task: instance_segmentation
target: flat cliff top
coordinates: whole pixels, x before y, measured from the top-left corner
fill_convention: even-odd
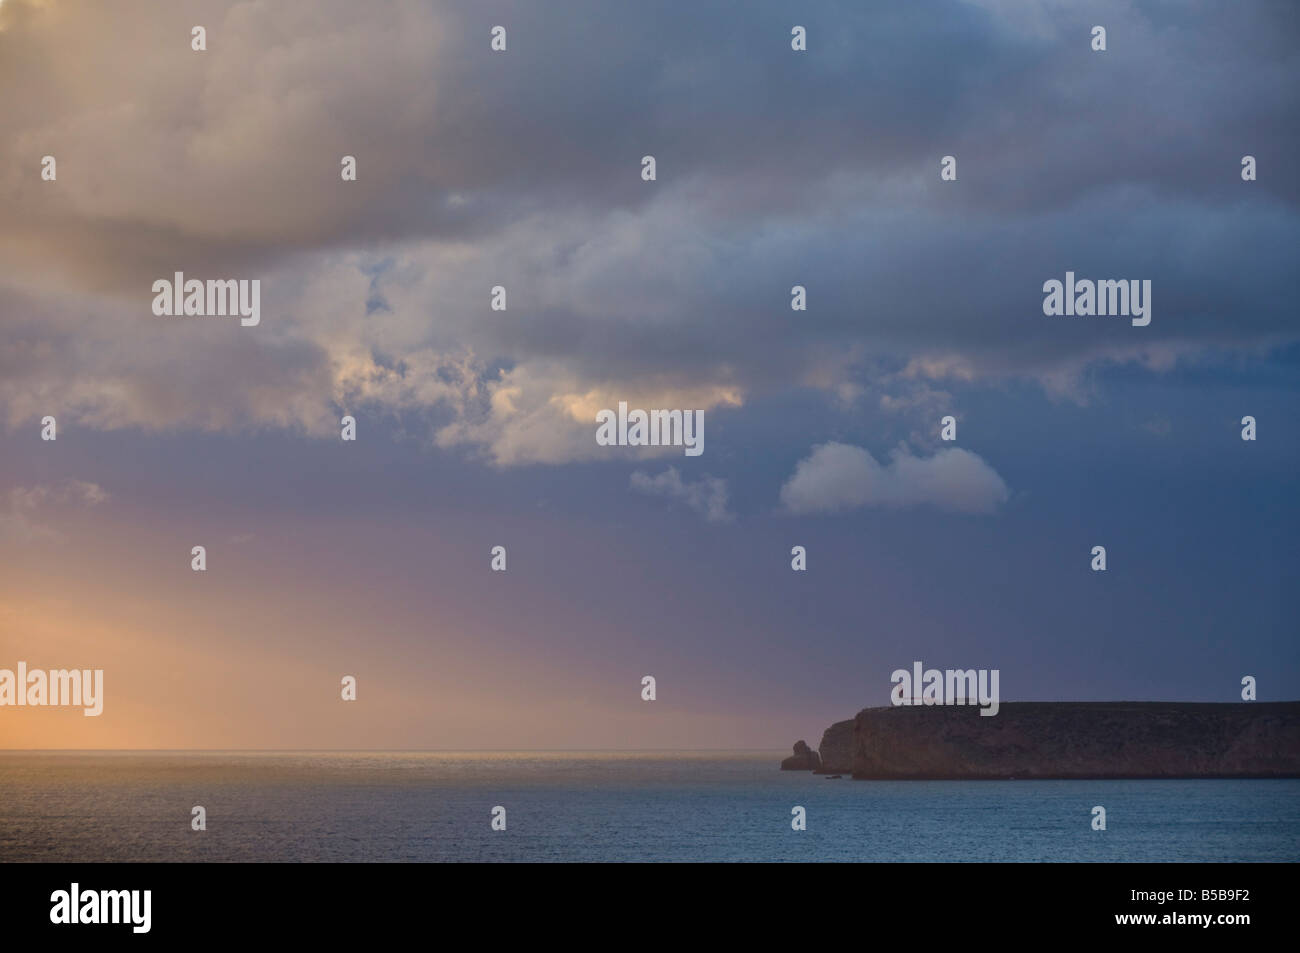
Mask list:
[[[1058,711],[1071,708],[1086,711],[1117,710],[1142,710],[1153,712],[1163,710],[1181,710],[1211,712],[1237,709],[1243,711],[1300,712],[1300,701],[1259,702],[1107,701],[1022,701],[1018,702],[1001,702],[999,715],[1010,710],[1027,713]],[[859,715],[871,712],[905,711],[915,709],[935,709],[958,710],[976,707],[969,705],[917,705],[892,705],[868,707],[859,711]]]
[[[996,714],[986,715],[978,705],[928,705],[886,706],[862,709],[853,721],[852,774],[859,778],[1006,778],[1300,777],[1300,701],[1280,702],[1001,702]]]

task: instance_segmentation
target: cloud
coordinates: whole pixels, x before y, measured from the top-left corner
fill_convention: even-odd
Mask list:
[[[1296,155],[1296,20],[1272,6],[1172,8],[1147,16],[1118,1],[1102,6],[1113,49],[1088,52],[1088,16],[1065,6],[1027,20],[1028,0],[941,3],[942,10],[831,8],[807,21],[815,52],[791,54],[785,4],[700,1],[686,30],[657,6],[571,0],[573,18],[555,18],[535,3],[502,1],[511,50],[494,56],[476,4],[398,0],[204,4],[209,51],[189,50],[192,7],[169,3],[145,16],[114,4],[5,2],[0,8],[0,87],[25,90],[0,102],[0,421],[13,428],[52,412],[86,427],[224,431],[277,428],[336,439],[340,413],[422,419],[424,439],[505,466],[593,459],[590,424],[574,416],[587,397],[654,396],[640,406],[738,407],[812,388],[851,407],[887,373],[918,388],[880,401],[880,413],[934,414],[919,402],[927,381],[971,387],[1028,377],[1054,396],[1086,401],[1093,366],[1131,363],[1157,374],[1203,353],[1275,349],[1297,338],[1289,302],[1300,182],[1276,159],[1257,183],[1242,183],[1227,145],[1267,157]],[[1156,302],[1152,325],[1043,317],[1040,286],[1069,267],[1083,276],[1151,278]],[[262,279],[263,322],[258,328],[150,315],[151,281],[174,274]],[[940,183],[936,142],[959,159],[959,181]],[[809,312],[791,316],[787,295],[795,282],[809,288]],[[659,158],[659,181],[641,182],[639,158],[649,150]],[[507,313],[487,309],[488,289],[502,283],[510,293]],[[340,181],[339,157],[358,157],[358,181]],[[40,180],[42,155],[57,157],[58,180]],[[674,393],[733,396],[673,403]]]
[[[0,510],[0,539],[27,541],[38,539],[58,539],[59,533],[37,517],[53,508],[86,507],[99,505],[110,497],[101,486],[91,482],[69,479],[56,484],[40,484],[29,487],[15,487],[8,492],[4,509]]]
[[[621,400],[634,407],[710,410],[719,406],[740,407],[744,396],[731,386],[688,383],[686,374],[633,378],[623,385],[583,381],[560,362],[538,361],[501,371],[495,379],[482,382],[479,405],[458,415],[456,420],[438,431],[436,439],[441,446],[473,445],[492,463],[499,466],[541,463],[556,464],[578,461],[679,456],[683,450],[677,446],[625,448],[615,451],[595,443],[596,415],[600,409],[616,408]]]
[[[670,467],[661,474],[652,476],[642,471],[633,472],[630,479],[630,487],[639,492],[683,503],[703,516],[708,522],[726,522],[735,518],[728,511],[728,489],[725,479],[705,475],[695,482],[684,481],[676,467]]]
[[[880,409],[886,413],[894,414],[907,413],[925,414],[936,416],[947,411],[952,401],[951,393],[922,386],[910,388],[907,392],[896,394],[882,393],[879,402]]]
[[[830,441],[814,447],[810,456],[799,462],[792,476],[781,489],[780,496],[784,509],[793,514],[827,513],[870,506],[900,508],[927,505],[962,513],[992,513],[1010,494],[1002,478],[976,454],[957,448],[944,449],[927,458],[914,456],[902,448],[892,451],[888,465],[880,465],[866,449]]]

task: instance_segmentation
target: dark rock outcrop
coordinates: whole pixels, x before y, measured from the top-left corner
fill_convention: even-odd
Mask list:
[[[823,734],[819,750],[821,765],[819,772],[829,774],[851,773],[853,759],[855,718],[833,723]]]
[[[793,745],[794,755],[785,759],[781,763],[781,770],[795,770],[814,771],[819,769],[821,765],[818,753],[810,748],[804,740],[800,740]]]
[[[981,716],[979,706],[905,706],[861,710],[854,720],[852,776],[857,779],[940,779],[1300,777],[1300,702],[1263,703],[1065,702],[1002,703],[997,716]]]

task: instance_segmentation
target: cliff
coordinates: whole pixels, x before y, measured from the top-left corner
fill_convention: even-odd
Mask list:
[[[979,706],[900,706],[863,709],[853,720],[832,725],[823,736],[820,758],[824,772],[849,773],[856,779],[963,779],[1300,777],[1300,702],[1198,703],[1140,702],[1004,702],[996,716],[981,716]]]
[[[1199,703],[1003,703],[997,716],[982,717],[977,706],[904,706],[861,710],[855,720],[852,777],[866,779],[942,778],[967,779],[1006,778],[1300,777],[1300,702],[1212,704]]]
[[[834,723],[824,731],[819,750],[821,764],[820,773],[833,774],[847,774],[851,772],[853,760],[855,719],[850,719]]]

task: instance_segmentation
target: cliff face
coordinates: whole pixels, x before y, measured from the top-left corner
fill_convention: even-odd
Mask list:
[[[1215,704],[1195,703],[1038,703],[1003,703],[997,716],[981,717],[977,706],[906,706],[861,710],[853,722],[852,776],[859,779],[1153,778],[1202,777],[1300,777],[1300,702]]]
[[[834,723],[823,734],[819,750],[821,762],[820,772],[830,774],[847,774],[851,772],[853,763],[855,719],[851,719]]]

